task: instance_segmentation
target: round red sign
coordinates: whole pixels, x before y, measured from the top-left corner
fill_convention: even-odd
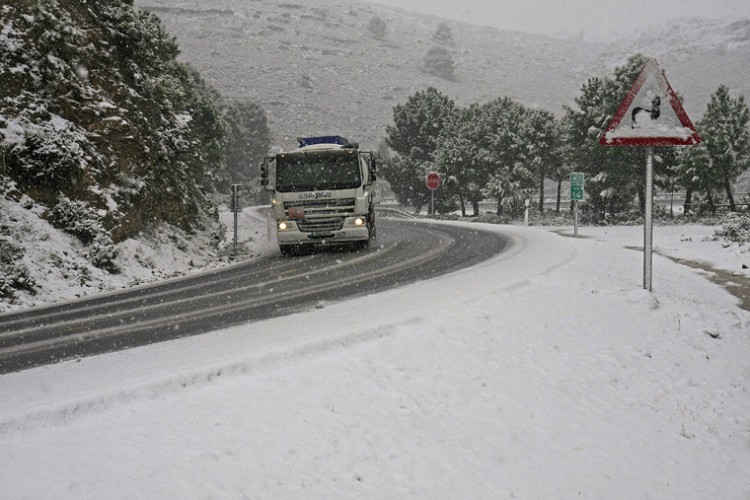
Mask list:
[[[437,189],[441,185],[441,180],[439,174],[435,172],[431,172],[427,174],[425,179],[425,183],[428,189],[433,190]]]

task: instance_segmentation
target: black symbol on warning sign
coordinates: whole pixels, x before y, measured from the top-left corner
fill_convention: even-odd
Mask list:
[[[660,96],[655,96],[652,100],[652,105],[650,109],[646,108],[639,107],[635,107],[632,111],[631,116],[632,123],[630,128],[635,128],[637,122],[642,122],[646,117],[650,117],[651,120],[656,120],[660,115]]]

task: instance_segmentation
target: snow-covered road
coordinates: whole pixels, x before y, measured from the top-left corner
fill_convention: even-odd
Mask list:
[[[639,244],[642,228],[583,228],[578,240],[540,229],[484,226],[513,236],[512,250],[478,266],[407,287],[228,330],[21,372],[0,377],[0,483],[8,498],[748,498],[750,492],[750,313],[737,307],[737,300],[694,270],[655,255],[653,294],[642,290],[642,254],[624,247]],[[655,228],[656,247],[691,259],[698,253],[716,260],[748,257],[746,253],[703,240],[707,227]]]

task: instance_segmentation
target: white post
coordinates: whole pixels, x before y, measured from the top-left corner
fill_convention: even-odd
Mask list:
[[[651,292],[652,290],[652,247],[653,233],[652,216],[653,194],[653,163],[654,151],[653,146],[648,146],[647,150],[646,173],[645,211],[644,232],[644,281],[643,288]]]
[[[432,189],[430,190],[431,196],[431,204],[430,215],[434,216],[435,215],[434,206],[434,189]]]
[[[578,237],[578,200],[574,200],[573,202],[574,206],[574,237]]]
[[[524,215],[524,226],[528,226],[529,206],[529,199],[526,199],[524,203],[525,208]]]

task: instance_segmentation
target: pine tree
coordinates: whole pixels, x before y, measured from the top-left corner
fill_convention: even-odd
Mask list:
[[[729,89],[724,85],[720,85],[716,92],[712,95],[705,114],[700,122],[699,132],[702,138],[711,163],[712,171],[710,175],[715,179],[714,185],[725,192],[731,210],[736,212],[736,206],[732,190],[732,185],[740,174],[750,167],[750,130],[748,126],[750,119],[750,111],[742,95],[735,99],[730,98]],[[703,181],[707,185],[707,178]]]
[[[462,211],[462,215],[466,217],[466,202],[472,203],[474,216],[478,216],[478,204],[482,197],[482,190],[486,184],[488,175],[487,164],[482,161],[483,155],[482,144],[476,139],[482,135],[480,118],[482,110],[478,104],[470,107],[456,110],[448,119],[438,138],[438,147],[434,155],[437,169],[443,175],[442,194],[457,197]]]
[[[429,88],[425,91],[419,91],[407,99],[406,104],[394,106],[393,115],[394,124],[387,127],[386,144],[399,155],[384,162],[381,168],[382,175],[390,184],[392,189],[403,205],[411,203],[418,207],[423,206],[430,197],[424,186],[424,176],[431,168],[437,146],[438,136],[455,109],[454,102],[434,88]]]
[[[378,16],[374,16],[369,20],[367,27],[368,31],[373,35],[373,37],[379,40],[382,40],[386,37],[388,28],[386,23],[383,19]]]
[[[677,148],[678,165],[676,172],[676,182],[687,190],[683,206],[686,214],[694,211],[694,205],[693,196],[697,194],[704,194],[708,200],[710,209],[714,210],[713,196],[712,192],[714,182],[710,156],[706,148],[704,137],[702,142],[697,145],[691,146],[685,146]]]
[[[533,173],[527,163],[527,152],[529,147],[523,133],[524,123],[528,112],[525,107],[506,97],[492,101],[483,106],[482,120],[484,131],[481,138],[483,159],[488,165],[489,178],[483,191],[485,197],[495,198],[497,202],[497,214],[502,216],[508,208],[512,212],[517,212],[532,192],[534,184]]]
[[[544,198],[545,192],[544,185],[545,179],[552,171],[555,160],[559,157],[559,139],[557,123],[553,114],[543,110],[529,110],[525,113],[520,134],[526,147],[523,155],[526,168],[536,176],[539,188],[539,212],[544,213]]]
[[[433,46],[427,52],[424,59],[424,71],[438,77],[450,80],[454,80],[454,70],[456,65],[450,50],[444,47],[437,46]]]
[[[437,147],[437,138],[448,119],[455,109],[454,101],[440,93],[437,89],[431,87],[424,91],[419,91],[408,98],[405,104],[395,106],[393,112],[394,125],[386,127],[387,136],[386,141],[389,147],[401,155],[422,162],[432,161],[432,156]]]
[[[439,43],[451,46],[455,45],[451,29],[447,23],[441,22],[437,27],[433,35],[433,40]]]

